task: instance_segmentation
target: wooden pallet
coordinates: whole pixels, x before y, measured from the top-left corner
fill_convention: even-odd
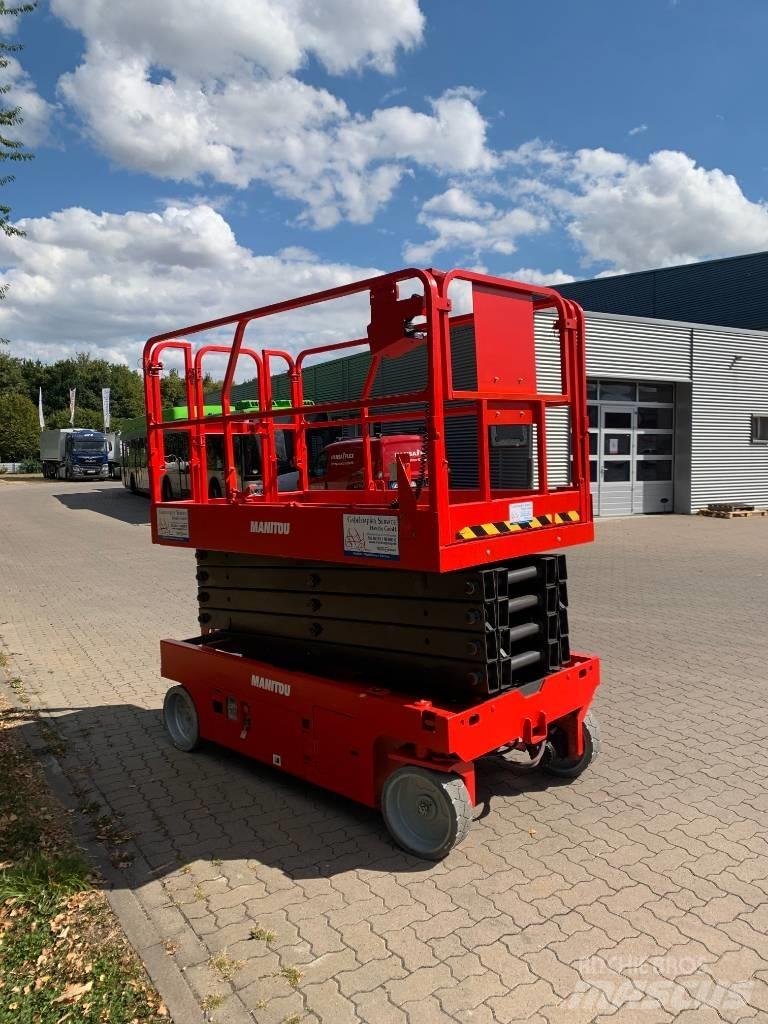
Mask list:
[[[759,517],[763,517],[768,516],[768,509],[741,508],[735,507],[728,510],[721,508],[708,508],[699,510],[698,514],[703,516],[728,519],[736,518]]]

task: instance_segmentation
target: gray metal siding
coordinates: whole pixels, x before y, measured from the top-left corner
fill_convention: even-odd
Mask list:
[[[659,324],[620,319],[599,318],[586,316],[587,357],[587,372],[590,377],[607,378],[611,377],[653,381],[691,381],[690,351],[690,328],[681,325]]]
[[[691,370],[691,328],[676,325],[641,322],[620,318],[594,317],[586,314],[587,372],[590,377],[661,381],[689,381]],[[558,334],[553,330],[555,315],[550,312],[536,314],[535,323],[537,370],[537,387],[551,393],[560,393],[561,385]],[[547,420],[548,486],[568,484],[570,459],[568,409],[551,409]]]
[[[675,413],[674,420],[675,426],[673,475],[674,491],[674,513],[686,514],[691,511],[691,470],[692,426],[692,388],[690,384],[678,383],[675,388]]]
[[[693,511],[711,502],[741,501],[762,506],[768,505],[768,446],[751,444],[751,418],[753,414],[768,415],[768,337],[695,328],[693,343],[694,377],[692,397],[691,507]]]

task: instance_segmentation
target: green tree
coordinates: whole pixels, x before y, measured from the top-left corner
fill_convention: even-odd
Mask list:
[[[117,420],[135,417],[142,414],[145,408],[144,401],[144,386],[142,376],[135,370],[123,365],[114,364],[110,367],[110,371],[108,384],[102,385],[111,387],[111,406],[112,416]]]
[[[74,428],[87,428],[101,431],[103,428],[103,417],[101,408],[97,409],[76,405],[74,423]],[[46,425],[47,429],[66,428],[71,428],[69,407],[65,409],[59,409],[50,414],[46,414]]]
[[[160,381],[162,399],[164,407],[172,407],[186,404],[186,383],[184,379],[174,367]]]
[[[14,357],[0,351],[0,394],[11,392],[19,393],[23,393],[27,391],[26,381],[22,370],[21,361]]]
[[[20,106],[1,105],[0,110],[0,161],[9,162],[25,162],[33,159],[33,154],[26,151],[22,142],[9,135],[23,124]],[[0,39],[0,72],[8,68],[12,56],[23,48],[21,44]],[[0,0],[0,16],[16,17],[34,10],[37,2],[23,3],[7,7],[5,0]],[[10,206],[0,204],[0,228],[7,235],[23,235],[22,231],[10,223]],[[0,175],[0,185],[6,185],[14,180],[15,174]],[[0,96],[7,94],[11,88],[10,84],[3,82],[0,86]],[[0,293],[0,297],[5,294],[4,288]]]
[[[0,415],[0,462],[16,462],[38,456],[40,432],[37,407],[26,395],[12,393],[2,397],[2,415]]]

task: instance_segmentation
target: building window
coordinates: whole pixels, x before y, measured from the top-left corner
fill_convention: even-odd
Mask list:
[[[634,382],[612,381],[600,381],[600,400],[604,402],[637,402],[637,387]]]
[[[639,402],[644,403],[673,404],[673,384],[651,384],[639,383]]]
[[[751,439],[753,444],[768,445],[768,415],[752,415],[752,435]]]

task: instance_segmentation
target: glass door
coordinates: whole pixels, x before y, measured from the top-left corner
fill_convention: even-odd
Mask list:
[[[635,453],[636,407],[629,405],[604,405],[599,406],[600,424],[597,473],[598,479],[598,514],[602,516],[617,515],[630,515],[633,511],[633,493],[635,482]]]

